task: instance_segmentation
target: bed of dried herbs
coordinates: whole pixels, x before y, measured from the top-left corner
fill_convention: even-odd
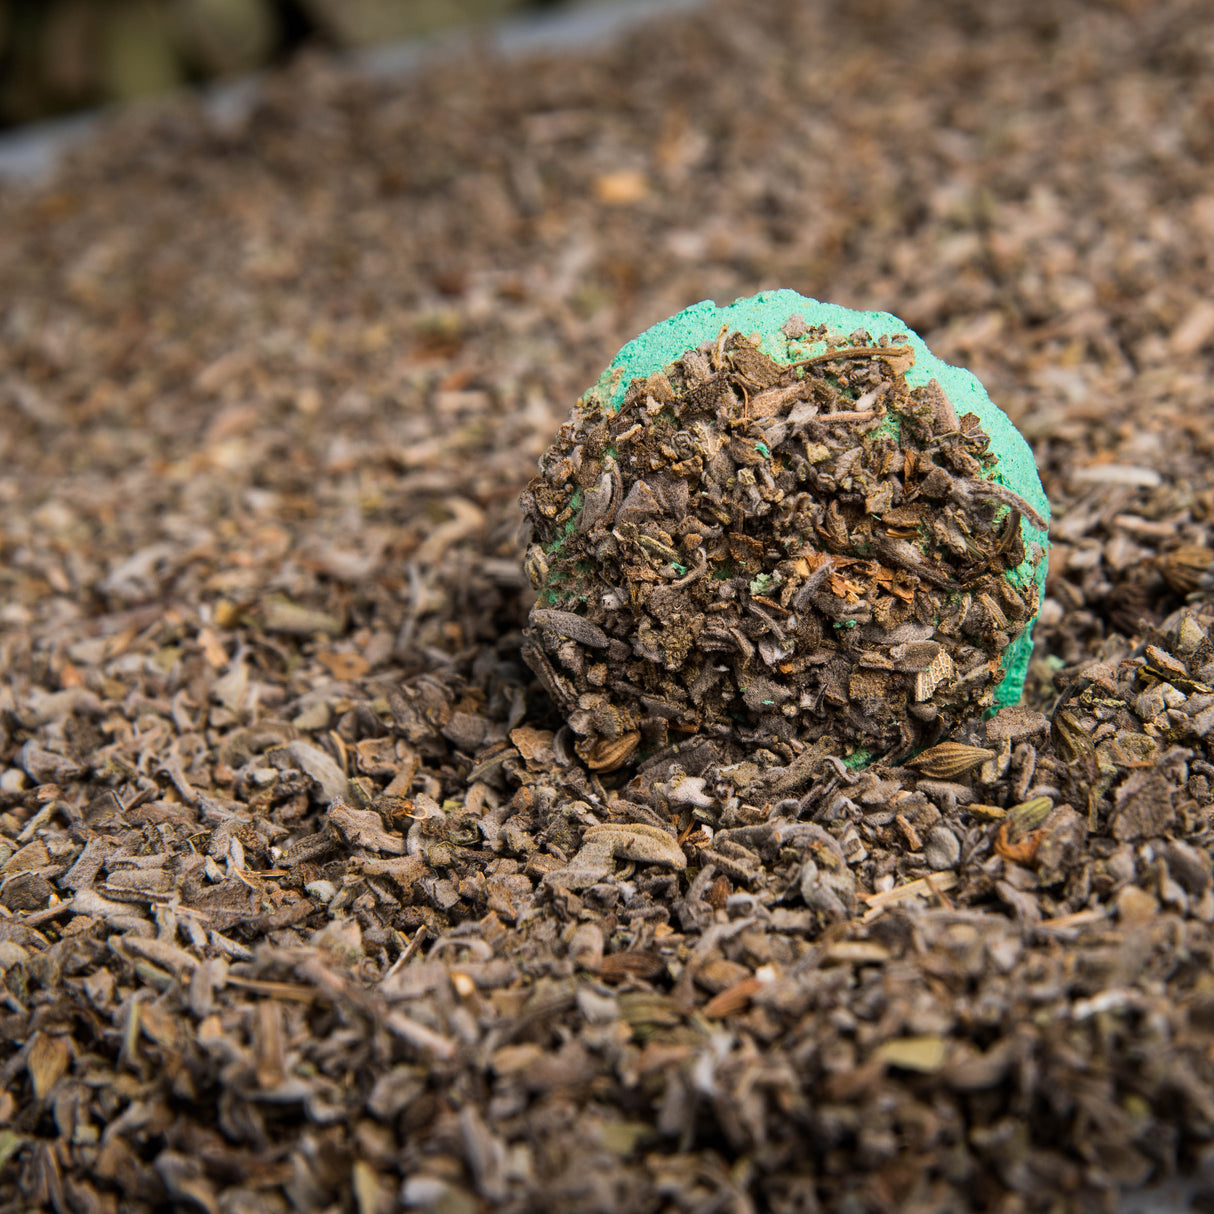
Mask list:
[[[1214,230],[1209,7],[1195,3],[797,4],[749,0],[595,53],[524,65],[454,64],[405,85],[360,85],[313,63],[274,81],[248,119],[221,126],[184,107],[126,119],[44,188],[0,194],[0,578],[0,1159],[0,1205],[14,1211],[478,1210],[1007,1211],[1116,1208],[1118,1189],[1203,1162],[1214,1138],[1212,476],[1209,268]],[[625,338],[696,298],[731,299],[770,285],[900,314],[944,358],[969,364],[1034,443],[1055,513],[1054,555],[1025,706],[966,724],[904,765],[850,771],[814,748],[721,758],[703,738],[618,773],[593,770],[519,653],[530,607],[515,503],[571,403]]]
[[[592,770],[608,772],[669,744],[672,731],[720,738],[722,756],[758,755],[781,766],[814,742],[902,759],[993,704],[1004,652],[1038,610],[1037,586],[1012,574],[1026,558],[1021,513],[1040,530],[1048,525],[1027,502],[991,477],[998,466],[976,414],[959,416],[936,380],[912,390],[904,378],[915,357],[903,334],[831,336],[796,315],[784,324],[790,362],[778,363],[737,332],[685,354],[671,369],[632,383],[617,411],[588,396],[541,460],[541,471],[522,498],[535,538],[525,563],[538,595],[523,652],[580,737],[574,748]],[[825,343],[827,350],[809,356],[795,342]]]

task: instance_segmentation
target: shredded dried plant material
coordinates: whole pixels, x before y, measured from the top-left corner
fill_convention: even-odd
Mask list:
[[[1195,1209],[1209,1206],[1214,1084],[1214,433],[1211,419],[1214,14],[1195,0],[950,0],[736,0],[688,14],[623,42],[524,62],[449,59],[410,81],[358,82],[314,59],[272,79],[246,119],[217,122],[187,103],[122,118],[43,187],[0,188],[0,1188],[2,1214],[305,1214],[476,1213],[1069,1214],[1166,1209],[1154,1185],[1188,1177]],[[849,768],[831,735],[763,745],[670,729],[665,747],[598,771],[520,651],[537,595],[521,574],[518,498],[577,395],[625,340],[694,299],[728,300],[784,282],[838,301],[893,308],[944,359],[971,367],[1033,444],[1052,506],[1053,556],[1023,703],[968,717],[923,752]],[[592,654],[608,623],[543,603],[545,627]]]
[[[958,416],[936,381],[912,390],[904,377],[915,356],[900,334],[831,336],[792,315],[784,331],[826,345],[826,352],[781,365],[739,332],[725,332],[660,373],[633,381],[617,411],[587,396],[541,460],[541,470],[522,498],[534,535],[526,566],[540,598],[531,614],[525,656],[569,718],[577,752],[592,770],[608,772],[660,750],[682,734],[716,738],[734,759],[759,746],[789,761],[799,746],[828,739],[840,754],[909,753],[993,704],[1004,653],[1038,611],[1036,584],[1014,574],[1025,560],[1021,512],[1046,527],[1032,507],[991,477],[997,464],[976,414]]]

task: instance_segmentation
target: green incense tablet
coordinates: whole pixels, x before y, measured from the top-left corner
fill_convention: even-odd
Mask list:
[[[828,739],[845,758],[905,754],[943,738],[960,720],[1020,699],[1046,570],[1049,507],[1028,444],[969,371],[943,363],[897,317],[817,302],[791,291],[774,290],[719,308],[707,300],[662,321],[623,347],[562,428],[521,503],[533,533],[526,569],[539,594],[529,622],[525,655],[567,715],[583,760],[594,770],[611,771],[685,735],[700,734],[743,749]]]

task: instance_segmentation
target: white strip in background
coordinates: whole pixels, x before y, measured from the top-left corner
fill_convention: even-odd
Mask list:
[[[386,79],[404,77],[440,58],[476,45],[505,56],[581,49],[621,35],[653,19],[701,5],[705,0],[598,0],[548,12],[519,14],[488,25],[463,26],[433,36],[341,53],[335,57],[368,78]],[[130,108],[157,103],[155,97],[112,105],[64,118],[38,122],[0,134],[0,185],[7,181],[36,183],[52,174],[66,151],[87,141],[97,124]],[[267,73],[260,71],[234,81],[204,87],[199,91],[206,109],[219,121],[239,121],[255,104]]]

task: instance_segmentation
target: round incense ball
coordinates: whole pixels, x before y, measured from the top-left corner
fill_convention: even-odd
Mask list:
[[[595,771],[613,771],[692,734],[711,741],[724,756],[766,748],[786,760],[808,745],[859,764],[876,755],[903,757],[944,737],[961,721],[1020,699],[1046,570],[1049,508],[1027,443],[970,372],[942,363],[896,316],[853,311],[778,290],[719,307],[706,300],[660,323],[625,346],[562,427],[521,501],[533,534],[525,565],[539,596],[529,618],[524,655],[566,715],[580,756]]]

